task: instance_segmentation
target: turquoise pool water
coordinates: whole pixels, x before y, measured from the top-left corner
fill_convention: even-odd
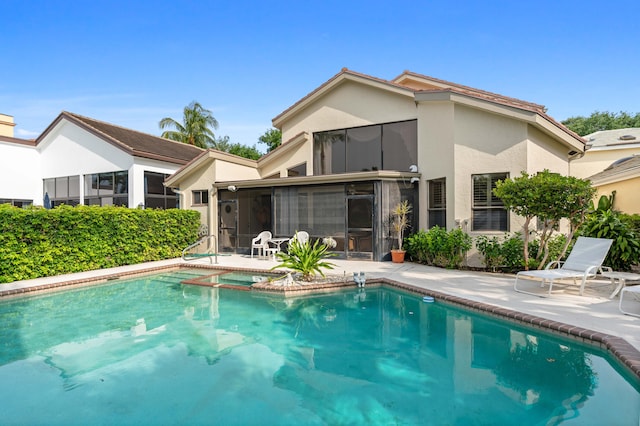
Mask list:
[[[336,293],[288,299],[256,292],[179,284],[193,276],[181,271],[63,292],[0,302],[0,424],[222,424],[226,425],[269,424],[542,425],[637,425],[640,414],[640,387],[636,380],[617,368],[604,353],[586,346],[436,303],[423,303],[421,298],[386,288],[353,289]]]
[[[272,279],[281,278],[283,274],[271,273],[261,273],[238,271],[219,271],[213,274],[208,274],[184,281],[188,284],[213,286],[217,285],[233,287],[238,287],[248,289],[254,284]]]

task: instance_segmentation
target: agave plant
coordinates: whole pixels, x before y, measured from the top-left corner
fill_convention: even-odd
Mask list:
[[[288,248],[288,252],[280,252],[276,255],[280,263],[271,269],[287,268],[301,273],[303,281],[312,281],[317,273],[324,277],[325,275],[322,269],[332,269],[335,265],[324,260],[326,258],[336,256],[334,253],[328,251],[328,245],[320,242],[320,240],[316,240],[313,244],[306,242],[302,243],[297,240],[292,240]]]

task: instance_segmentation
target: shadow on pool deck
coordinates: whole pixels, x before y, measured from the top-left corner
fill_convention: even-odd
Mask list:
[[[577,287],[559,287],[559,291],[547,299],[515,292],[513,288],[514,276],[471,271],[449,270],[407,262],[400,264],[388,262],[354,261],[331,259],[336,268],[325,272],[352,279],[353,272],[366,272],[367,279],[379,278],[401,283],[420,289],[437,292],[465,299],[471,302],[479,302],[523,314],[559,323],[563,331],[573,326],[621,338],[640,352],[640,318],[624,315],[618,309],[618,299],[608,299],[611,288],[605,281],[601,287],[588,286],[584,296],[578,296]],[[207,266],[209,262],[205,259],[184,262],[180,258],[156,262],[24,281],[0,285],[0,296],[10,293],[21,293],[29,289],[42,288],[105,278],[151,270],[161,270],[172,266],[185,265]],[[268,270],[279,263],[269,259],[258,259],[236,254],[220,258],[217,267],[257,270]],[[640,372],[640,358],[634,368]]]

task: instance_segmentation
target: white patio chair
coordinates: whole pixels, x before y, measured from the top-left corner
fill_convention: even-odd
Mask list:
[[[251,258],[253,258],[255,248],[258,250],[258,256],[261,257],[265,255],[265,248],[268,248],[268,242],[272,237],[271,231],[262,231],[258,236],[252,239],[251,246]]]
[[[601,267],[612,243],[611,239],[596,238],[588,237],[578,237],[576,242],[566,261],[562,262],[554,261],[548,264],[544,270],[537,270],[521,271],[516,274],[514,286],[515,291],[542,297],[550,296],[554,284],[561,284],[556,281],[567,280],[571,280],[574,285],[578,285],[578,279],[581,280],[579,287],[579,294],[583,295],[585,285],[587,280],[593,278],[597,273]],[[518,287],[518,283],[521,278],[530,279],[540,279],[542,288],[545,284],[549,285],[548,294],[526,291]]]
[[[308,243],[310,238],[309,233],[305,231],[296,231],[296,232],[290,241],[297,241],[302,244]]]

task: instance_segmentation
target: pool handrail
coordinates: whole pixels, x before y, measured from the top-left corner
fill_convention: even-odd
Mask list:
[[[217,238],[213,235],[208,235],[199,239],[199,240],[185,248],[182,252],[182,259],[185,261],[193,260],[201,258],[209,258],[211,264],[212,263],[214,258],[217,265],[218,263],[218,256],[228,256],[231,254],[221,254],[217,252]],[[203,243],[207,243],[205,252],[189,252],[193,249],[203,244]]]

